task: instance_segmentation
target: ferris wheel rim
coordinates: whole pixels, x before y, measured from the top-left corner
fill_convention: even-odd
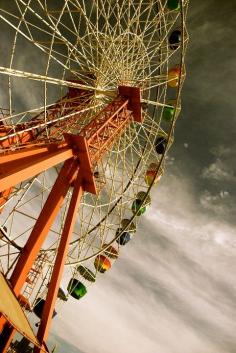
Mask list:
[[[162,165],[166,154],[171,137],[174,128],[175,122],[176,108],[175,110],[174,117],[172,123],[171,128],[168,134],[168,138],[167,145],[165,149],[164,154],[162,155],[156,175],[158,174],[158,172]],[[181,56],[180,54],[181,62],[181,69],[179,70],[183,70],[183,65],[184,65],[183,61],[184,47],[184,39],[182,39],[181,44]],[[180,97],[180,93],[182,86],[182,81],[183,79],[181,74],[179,77],[179,82],[177,90],[177,97],[178,97],[177,101],[178,101]],[[183,6],[184,0],[181,0],[181,10],[182,28],[182,32],[184,35],[185,31],[184,24],[183,10]],[[84,259],[83,262],[96,256],[104,251],[104,249],[101,249],[100,251],[91,256]],[[154,183],[153,181],[150,187],[149,185],[149,187],[147,193],[148,196]],[[109,244],[111,244],[120,236],[116,236]],[[136,216],[138,212],[138,209],[135,214],[132,218],[132,221]],[[156,106],[153,111],[153,115],[154,115],[156,111]],[[101,222],[102,221],[100,221],[96,227],[98,227]],[[141,162],[141,157],[140,159],[140,164]],[[79,240],[75,240],[75,242],[77,241]]]

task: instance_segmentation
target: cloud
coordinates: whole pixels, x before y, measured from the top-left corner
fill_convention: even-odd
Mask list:
[[[216,213],[226,213],[228,210],[227,200],[229,197],[230,196],[228,191],[223,191],[223,190],[218,194],[212,194],[207,190],[205,190],[200,197],[200,202],[204,209],[212,210]],[[226,199],[226,203],[225,201]]]
[[[202,169],[200,176],[203,181],[203,188],[200,192],[200,198],[199,196],[200,203],[204,209],[214,212],[218,217],[231,219],[232,223],[234,219],[235,201],[234,197],[236,189],[235,188],[236,177],[234,165],[235,159],[235,152],[229,147],[223,145],[219,145],[212,148],[211,153],[214,159],[213,161]]]
[[[119,259],[107,274],[98,276],[97,283],[89,288],[87,297],[77,302],[71,298],[54,321],[54,331],[68,339],[85,352],[102,353],[137,353],[195,353],[199,352],[216,353],[226,352],[231,353],[235,351],[235,333],[236,295],[232,289],[235,285],[232,269],[236,264],[234,255],[236,244],[233,229],[226,223],[220,222],[203,212],[194,201],[193,193],[189,192],[191,187],[187,181],[166,176],[152,195],[153,202],[151,207],[143,218],[137,233],[132,241],[123,250]]]
[[[211,164],[207,167],[203,169],[202,173],[202,177],[205,178],[219,180],[226,180],[224,181],[231,180],[235,180],[235,178],[233,174],[233,170],[226,165],[225,165],[223,161],[219,159],[218,159],[213,163]]]

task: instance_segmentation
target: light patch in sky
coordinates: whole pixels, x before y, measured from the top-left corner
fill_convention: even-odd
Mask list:
[[[202,173],[202,177],[205,178],[219,180],[226,180],[224,181],[231,180],[235,180],[235,178],[233,175],[233,171],[226,167],[228,166],[224,165],[224,162],[218,158],[215,162],[211,164],[207,167],[203,169]]]
[[[196,207],[189,192],[190,186],[184,181],[166,178],[152,194],[153,201],[134,238],[123,250],[119,259],[107,274],[99,276],[96,284],[90,287],[87,295],[81,302],[70,299],[54,322],[54,331],[87,353],[118,353],[122,352],[135,353],[194,353],[202,352],[210,353],[235,352],[235,332],[236,296],[232,289],[235,285],[234,274],[231,269],[236,267],[235,254],[236,243],[233,230],[229,225],[220,223],[216,219],[212,219]],[[172,188],[178,191],[175,194],[171,192]]]

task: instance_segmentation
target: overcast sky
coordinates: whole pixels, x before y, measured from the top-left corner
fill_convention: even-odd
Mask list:
[[[135,237],[124,248],[120,257],[111,270],[100,276],[96,284],[90,287],[86,296],[80,301],[70,299],[54,319],[50,339],[50,347],[58,343],[57,353],[236,353],[236,284],[235,275],[236,261],[235,212],[236,176],[235,169],[236,141],[235,114],[236,68],[235,62],[236,50],[236,0],[190,0],[188,19],[188,27],[190,38],[186,59],[187,76],[182,96],[182,111],[176,127],[175,140],[168,157],[166,172],[160,183],[152,192],[152,205],[142,219]],[[31,99],[33,104],[37,105],[38,94],[32,95],[30,89],[19,93],[18,102],[23,97],[22,106]],[[21,60],[29,60],[29,65],[40,66],[37,61],[42,57],[34,58],[22,55]],[[8,40],[3,31],[1,49]],[[7,0],[0,0],[6,4]]]
[[[115,266],[94,285],[83,300],[77,301],[70,299],[53,323],[51,342],[61,341],[57,352],[88,353],[236,353],[236,347],[236,282],[235,277],[236,259],[235,216],[235,147],[236,143],[235,128],[235,111],[236,67],[235,63],[236,45],[235,39],[236,21],[236,2],[232,0],[216,0],[200,1],[192,0],[189,7],[188,25],[190,41],[186,59],[187,67],[187,76],[182,97],[182,112],[177,125],[175,142],[169,155],[167,170],[159,185],[152,193],[152,205],[143,219],[135,237],[124,249]]]

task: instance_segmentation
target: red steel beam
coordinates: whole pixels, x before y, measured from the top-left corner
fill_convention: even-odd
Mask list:
[[[109,104],[93,118],[91,122],[88,124],[81,130],[80,135],[85,137],[88,142],[89,142],[90,138],[92,138],[94,133],[95,133],[99,130],[103,129],[106,124],[108,119],[112,120],[112,118],[128,104],[128,99],[124,99],[123,97],[119,96]]]
[[[131,112],[126,110],[123,114],[122,119],[121,116],[122,112],[117,117],[119,122],[116,126],[116,128],[109,129],[109,133],[104,140],[102,135],[96,134],[93,139],[88,145],[90,153],[92,163],[96,163],[101,157],[110,147],[119,136],[120,135],[121,135],[125,128],[131,120],[132,118]]]
[[[0,192],[4,191],[17,184],[23,181],[33,177],[42,172],[60,163],[73,157],[73,151],[70,147],[62,148],[55,151],[51,151],[47,148],[47,152],[40,153],[40,149],[44,150],[46,148],[42,147],[43,148],[25,150],[20,151],[16,153],[10,154],[2,159],[9,158],[9,162],[1,163],[0,168],[1,172],[0,179]],[[30,153],[28,157],[23,157],[28,153],[26,152]],[[18,157],[16,160],[16,156]]]
[[[54,221],[70,187],[78,172],[78,165],[76,161],[71,159],[66,161],[61,169],[54,185],[35,224],[28,240],[22,251],[18,261],[14,269],[10,279],[11,284],[16,295],[20,294],[21,289],[24,284],[28,274],[39,252]]]
[[[80,172],[79,172],[76,179],[74,183],[74,188],[66,219],[61,238],[53,271],[50,281],[47,295],[38,332],[37,336],[39,341],[42,345],[47,339],[51,322],[53,312],[63,272],[70,241],[74,227],[77,217],[77,213],[83,191],[83,190]],[[42,350],[38,347],[34,347],[34,353],[42,353]]]

